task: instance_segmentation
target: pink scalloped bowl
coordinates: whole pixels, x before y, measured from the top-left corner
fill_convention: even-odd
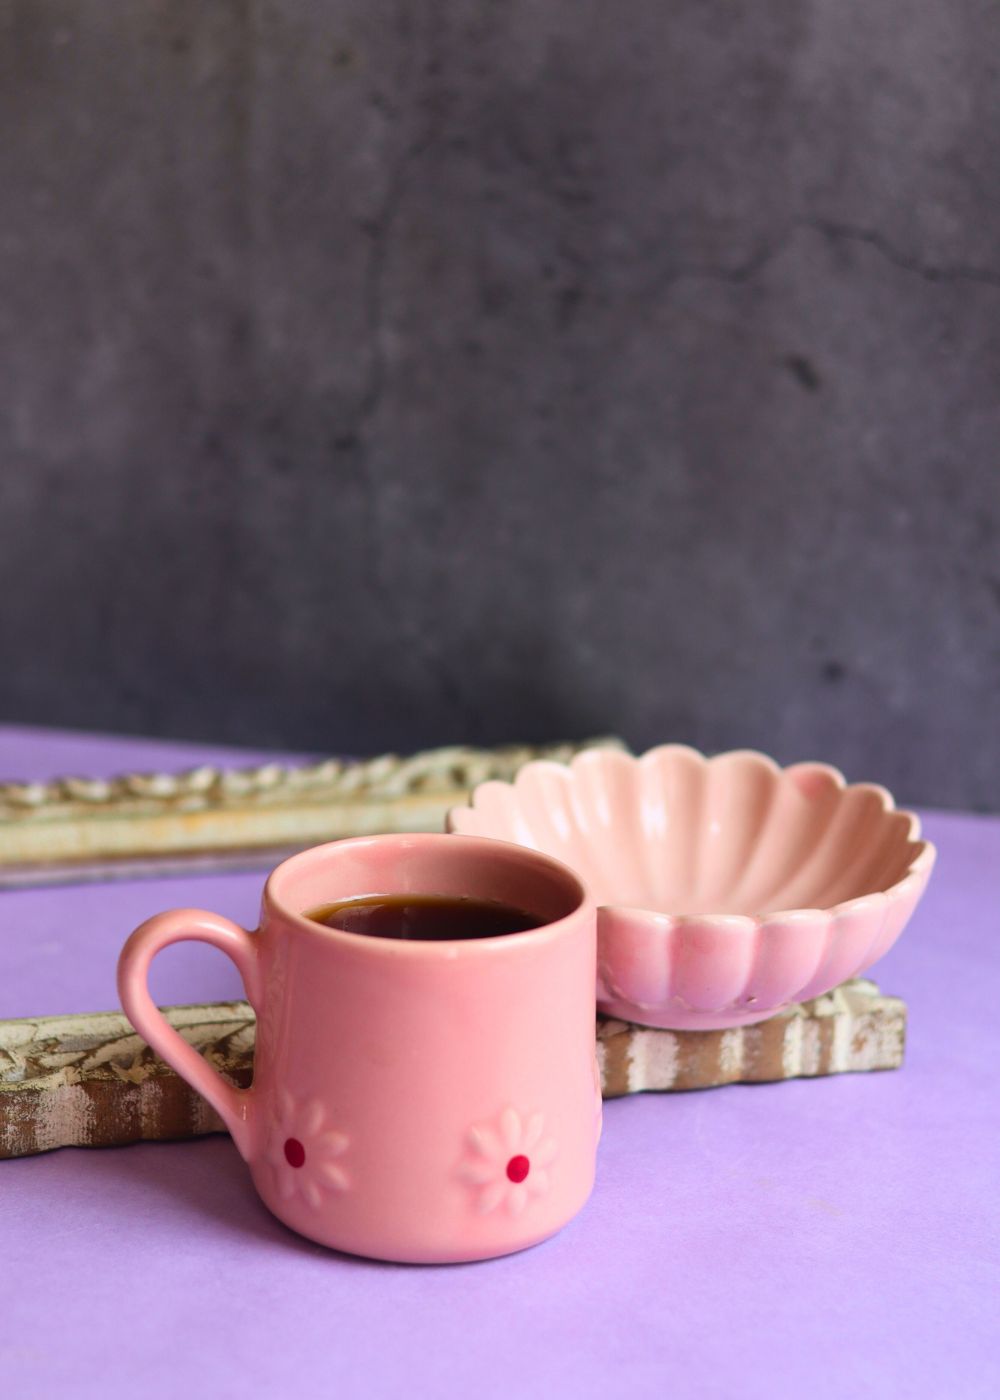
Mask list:
[[[897,940],[923,892],[935,860],[934,846],[921,839],[918,817],[895,808],[892,796],[879,785],[846,783],[839,771],[822,763],[801,763],[783,769],[763,754],[742,749],[709,758],[683,745],[663,745],[637,757],[611,749],[586,750],[567,766],[548,761],[530,762],[510,782],[490,781],[476,787],[468,804],[448,813],[449,831],[505,839],[548,853],[575,868],[599,903],[598,1009],[605,1014],[653,1026],[678,1029],[721,1029],[764,1020],[792,1003],[821,995],[872,966]]]

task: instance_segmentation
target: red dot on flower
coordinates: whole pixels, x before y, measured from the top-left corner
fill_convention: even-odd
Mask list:
[[[301,1142],[294,1138],[288,1138],[284,1144],[284,1154],[290,1166],[294,1168],[298,1168],[302,1167],[305,1161],[305,1151]]]
[[[506,1169],[506,1173],[510,1181],[517,1183],[523,1182],[530,1172],[530,1162],[527,1156],[521,1155],[516,1155],[509,1160]]]

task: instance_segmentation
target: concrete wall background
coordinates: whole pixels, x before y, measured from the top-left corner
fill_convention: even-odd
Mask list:
[[[30,721],[353,751],[619,731],[637,746],[673,737],[707,748],[758,745],[784,759],[824,757],[913,801],[1000,808],[1000,11],[991,0],[918,7],[908,1],[512,0],[508,4],[405,0],[0,0],[0,717]]]

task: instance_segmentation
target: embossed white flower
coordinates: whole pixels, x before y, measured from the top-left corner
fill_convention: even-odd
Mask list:
[[[286,1200],[298,1194],[314,1209],[319,1209],[325,1193],[344,1191],[350,1187],[350,1176],[338,1160],[346,1151],[350,1141],[345,1134],[328,1126],[322,1104],[316,1098],[298,1102],[283,1089],[278,1096],[278,1113],[269,1135],[266,1157],[274,1171],[279,1195]]]
[[[544,1136],[544,1117],[539,1111],[524,1119],[513,1107],[506,1107],[495,1123],[476,1125],[469,1130],[467,1141],[468,1153],[459,1165],[460,1177],[476,1189],[475,1202],[479,1214],[491,1213],[503,1205],[512,1216],[520,1216],[532,1199],[545,1193],[549,1186],[548,1167],[556,1155],[556,1145],[553,1139]]]

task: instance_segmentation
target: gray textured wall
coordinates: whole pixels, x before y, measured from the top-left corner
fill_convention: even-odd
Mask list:
[[[822,756],[918,801],[1000,807],[1000,553],[1000,8],[991,0],[758,0],[511,0],[510,4],[406,0],[0,0],[0,716],[24,720],[359,751],[458,739],[542,738],[616,729],[637,745],[675,737],[712,749],[749,743],[787,759]]]

